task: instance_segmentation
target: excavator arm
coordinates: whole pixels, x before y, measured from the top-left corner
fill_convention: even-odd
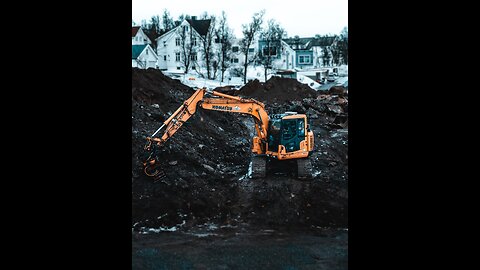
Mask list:
[[[265,152],[264,146],[267,138],[267,130],[269,118],[265,108],[264,104],[253,99],[247,99],[235,96],[228,95],[218,92],[208,90],[204,88],[196,90],[194,94],[185,101],[168,119],[164,121],[163,125],[153,133],[151,137],[147,137],[147,143],[144,149],[151,153],[144,163],[144,170],[147,175],[157,177],[163,173],[159,169],[159,165],[157,153],[158,146],[162,146],[165,142],[175,134],[188,119],[196,113],[198,107],[208,110],[213,110],[250,115],[254,118],[257,135],[254,139],[253,147],[252,151],[256,153],[260,154]],[[165,129],[160,137],[154,138],[164,127]],[[209,94],[213,97],[204,97]]]
[[[205,89],[199,89],[178,108],[167,120],[165,120],[163,125],[158,129],[155,132],[151,137],[147,137],[147,141],[149,142],[145,148],[149,148],[154,141],[159,145],[163,144],[178,131],[181,127],[192,115],[196,113],[197,107],[198,102],[202,100],[205,94]],[[163,134],[160,138],[154,138],[155,135],[165,126],[165,130]]]

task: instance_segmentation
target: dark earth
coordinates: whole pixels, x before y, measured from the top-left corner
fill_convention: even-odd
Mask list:
[[[144,176],[142,162],[146,157],[143,149],[147,136],[151,136],[162,124],[195,90],[153,69],[144,70],[132,68],[132,269],[348,269],[348,93],[341,87],[332,88],[328,91],[316,91],[293,79],[273,77],[264,84],[254,80],[230,94],[254,98],[265,103],[268,114],[294,111],[308,115],[315,138],[315,149],[310,155],[313,167],[313,180],[297,180],[295,171],[288,166],[281,166],[269,173],[265,179],[251,179],[247,176],[251,157],[250,146],[254,131],[252,117],[229,113],[199,109],[165,145],[161,150],[161,162],[167,177],[157,180]]]

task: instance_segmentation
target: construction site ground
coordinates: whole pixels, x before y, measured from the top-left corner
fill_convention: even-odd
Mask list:
[[[313,167],[313,180],[298,180],[293,165],[286,163],[273,167],[265,179],[251,179],[248,174],[251,155],[251,140],[254,135],[253,118],[231,113],[199,110],[166,144],[161,150],[161,162],[166,174],[165,178],[154,180],[144,175],[142,162],[146,157],[143,149],[147,136],[151,136],[174,111],[193,93],[194,89],[164,75],[158,70],[150,69],[146,70],[132,69],[132,269],[348,269],[348,93],[341,87],[335,87],[327,91],[316,91],[293,79],[273,77],[265,83],[251,81],[239,90],[215,89],[225,93],[254,98],[265,103],[268,114],[290,111],[308,114],[315,137],[315,149],[310,155]]]

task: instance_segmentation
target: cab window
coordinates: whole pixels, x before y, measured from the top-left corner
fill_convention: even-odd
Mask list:
[[[305,135],[305,123],[303,119],[299,119],[298,122],[298,136],[304,137]]]

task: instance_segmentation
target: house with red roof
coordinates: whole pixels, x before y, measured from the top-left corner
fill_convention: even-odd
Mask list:
[[[143,45],[147,44],[151,45],[153,43],[143,31],[140,26],[132,26],[132,45]]]

